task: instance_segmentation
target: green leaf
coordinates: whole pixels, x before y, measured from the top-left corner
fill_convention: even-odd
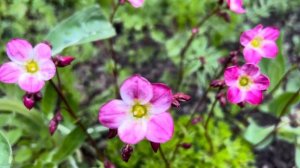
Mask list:
[[[263,140],[273,131],[274,127],[275,126],[272,126],[262,127],[258,125],[252,120],[248,121],[250,122],[249,126],[246,129],[244,134],[244,138],[250,143],[255,145],[259,143]]]
[[[57,94],[53,87],[53,86],[48,83],[47,84],[45,88],[45,93],[43,94],[47,96],[44,96],[41,102],[41,111],[46,114],[52,113],[55,110],[57,98]]]
[[[293,92],[286,92],[282,94],[277,97],[270,102],[269,107],[270,112],[276,114],[278,117],[279,115],[288,102],[295,93]],[[289,105],[287,109],[284,113],[285,114],[290,111],[291,106],[296,103],[300,100],[300,96],[296,96],[298,97],[291,103]]]
[[[75,14],[64,20],[59,24],[47,35],[46,40],[51,42],[52,46],[52,54],[55,55],[62,51],[65,48],[70,46],[77,45],[94,41],[99,40],[106,39],[115,36],[116,32],[110,22],[105,18],[99,5],[96,5],[89,7],[75,13]]]
[[[0,167],[3,168],[9,168],[11,164],[12,160],[12,152],[11,147],[8,141],[0,131]]]
[[[52,160],[53,162],[57,162],[59,163],[64,160],[69,156],[73,154],[76,149],[82,144],[86,137],[84,133],[81,129],[77,127],[76,129],[75,129],[70,133],[66,136],[61,145],[58,149],[56,153],[54,155]]]

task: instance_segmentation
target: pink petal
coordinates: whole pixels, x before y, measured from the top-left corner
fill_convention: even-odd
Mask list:
[[[267,90],[270,85],[270,81],[268,77],[262,74],[260,75],[254,80],[253,89],[258,90]]]
[[[173,99],[172,93],[170,88],[164,84],[158,83],[154,83],[156,84],[152,84],[153,90],[153,96],[151,100],[150,101],[151,105],[152,105],[150,109],[150,113],[152,114],[156,114],[161,113],[166,111],[170,108],[172,101],[172,97]]]
[[[227,86],[236,86],[237,81],[240,75],[240,72],[239,67],[235,66],[233,66],[226,68],[226,69],[224,73],[224,76],[225,82]]]
[[[55,76],[56,71],[56,67],[52,60],[50,59],[48,60],[46,60],[40,63],[39,64],[40,72],[39,70],[40,78],[44,80],[49,80]]]
[[[243,6],[243,1],[241,0],[227,0],[227,2],[229,6],[230,10],[238,14],[240,14],[245,13],[245,9],[243,9],[242,4]]]
[[[245,101],[253,105],[257,105],[261,103],[263,99],[263,96],[262,91],[256,90],[251,90],[247,92],[246,95],[246,99]]]
[[[273,41],[264,41],[262,48],[263,53],[263,57],[271,58],[275,58],[277,56],[278,52],[278,48],[275,42]]]
[[[280,34],[280,30],[278,28],[274,27],[267,27],[260,32],[260,33],[263,37],[263,38],[267,40],[271,40],[273,41],[277,40]]]
[[[135,144],[144,139],[147,131],[147,121],[143,119],[128,119],[122,123],[118,129],[118,134],[120,138],[124,143],[131,144]]]
[[[123,101],[129,104],[134,104],[136,100],[140,102],[138,103],[144,104],[148,103],[151,99],[153,96],[153,89],[151,83],[146,79],[138,75],[134,75],[123,82],[120,89],[120,94]]]
[[[23,88],[23,90],[31,93],[35,93],[41,90],[43,87],[45,83],[43,80],[39,79],[39,77],[35,75],[28,74],[24,73],[26,74],[22,74],[19,79],[18,83],[22,90]]]
[[[16,63],[12,62],[10,62],[3,64],[0,68],[0,82],[7,83],[17,83],[22,72],[21,68]]]
[[[254,77],[254,78],[258,76],[260,73],[260,68],[255,64],[247,63],[245,64],[241,67],[241,71],[248,76]]]
[[[227,98],[230,102],[235,104],[244,101],[245,97],[245,93],[236,87],[229,87],[228,91],[227,92]]]
[[[246,62],[249,63],[258,64],[260,61],[262,57],[260,52],[259,51],[254,49],[250,47],[245,47],[243,51],[243,54]]]
[[[52,54],[51,53],[51,48],[49,47],[50,46],[44,43],[40,43],[36,45],[34,49],[34,54],[35,52],[34,58],[39,61],[42,60],[48,60],[50,59]]]
[[[32,57],[32,49],[33,51],[31,44],[27,41],[23,39],[13,39],[7,43],[6,46],[6,51],[9,58],[13,61],[20,64],[26,61]]]
[[[174,125],[173,120],[171,116],[168,112],[164,112],[159,114],[158,114],[151,117],[148,124],[148,128],[147,132],[146,137],[149,141],[157,143],[164,143],[171,139],[173,135],[174,131]]]
[[[112,100],[102,106],[99,111],[99,115],[98,118],[100,123],[106,127],[114,129],[119,127],[126,118],[126,117],[130,110],[130,106],[126,104],[121,100],[115,100],[117,99],[113,100]]]
[[[131,4],[133,7],[138,8],[142,6],[144,2],[144,0],[128,0]]]
[[[253,37],[254,39],[262,29],[264,27],[260,24],[258,25],[254,28],[246,31],[242,33],[241,37],[240,38],[240,42],[243,46],[247,46],[248,43],[252,41]]]

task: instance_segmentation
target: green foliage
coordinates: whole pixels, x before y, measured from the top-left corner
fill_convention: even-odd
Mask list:
[[[12,160],[12,150],[10,145],[8,141],[4,135],[0,132],[0,167],[5,168],[9,168],[11,164]]]

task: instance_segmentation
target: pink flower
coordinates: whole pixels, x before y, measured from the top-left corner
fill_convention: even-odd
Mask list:
[[[133,7],[137,8],[141,7],[144,3],[144,0],[128,0],[131,4]]]
[[[230,10],[238,14],[240,14],[245,13],[245,9],[243,9],[243,0],[226,0],[227,3]]]
[[[246,63],[248,64],[244,64],[242,67],[234,66],[228,67],[225,71],[224,76],[226,85],[230,87],[229,88],[227,92],[227,98],[230,102],[235,104],[243,102],[247,102],[251,104],[256,105],[261,103],[263,99],[263,91],[268,89],[267,88],[269,87],[270,83],[269,78],[266,76],[260,73],[260,70],[258,66],[254,64]]]
[[[167,111],[170,107],[172,102],[172,93],[169,87],[160,83],[155,83],[151,84],[148,80],[138,75],[135,75],[125,80],[120,89],[121,100],[115,99],[110,101],[102,106],[99,111],[99,120],[101,124],[111,129],[118,129],[118,135],[123,142],[129,144],[135,144],[144,139],[145,138],[150,141],[156,143],[163,143],[171,139],[174,131],[173,119]]]
[[[4,63],[0,68],[0,82],[7,83],[17,83],[21,89],[30,93],[34,93],[40,91],[44,85],[46,81],[51,79],[55,75],[56,69],[55,65],[51,59],[51,48],[44,43],[39,43],[33,48],[31,44],[27,41],[22,39],[13,39],[7,43],[6,47],[6,51],[9,58],[12,62]]]
[[[254,28],[246,31],[241,35],[240,39],[240,43],[245,47],[243,51],[244,57],[247,63],[251,63],[258,64],[262,57],[269,58],[275,58],[278,53],[278,48],[275,41],[276,41],[280,34],[280,30],[274,27],[269,27],[263,28],[262,24],[258,25]]]

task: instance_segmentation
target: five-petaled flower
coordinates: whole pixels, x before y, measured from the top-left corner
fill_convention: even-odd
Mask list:
[[[144,3],[144,0],[128,0],[133,7],[137,8],[141,7]]]
[[[276,41],[280,34],[280,32],[278,28],[273,27],[269,27],[263,28],[262,24],[258,25],[254,28],[250,30],[244,31],[240,38],[240,43],[245,47],[243,51],[243,54],[245,59],[247,63],[251,63],[258,64],[262,57],[269,58],[275,58],[278,53],[278,48],[275,41]]]
[[[226,0],[228,6],[230,10],[238,14],[240,14],[245,13],[245,9],[241,6],[243,6],[243,0]]]
[[[226,85],[229,87],[227,93],[227,97],[230,102],[235,104],[243,102],[247,102],[251,104],[256,105],[261,103],[263,99],[263,91],[267,90],[270,84],[269,78],[266,76],[260,73],[260,70],[258,66],[254,64],[246,63],[248,64],[244,64],[242,67],[234,66],[228,67],[225,71],[224,76]]]
[[[99,120],[102,125],[112,129],[118,129],[118,135],[123,142],[129,144],[135,144],[144,139],[145,138],[152,142],[159,143],[163,143],[171,139],[174,131],[174,127],[173,120],[169,112],[167,112],[171,105],[172,101],[172,93],[170,88],[164,84],[160,83],[155,83],[151,84],[148,80],[138,75],[135,75],[124,81],[120,88],[121,100],[115,99],[110,101],[102,106],[99,111]]]
[[[0,82],[7,83],[17,83],[23,90],[28,92],[33,93],[40,91],[43,87],[46,81],[51,79],[55,74],[56,68],[51,58],[51,48],[47,44],[43,43],[39,43],[33,48],[31,44],[27,41],[23,39],[13,39],[7,43],[6,47],[6,51],[8,56],[11,61],[3,64],[0,68]]]

